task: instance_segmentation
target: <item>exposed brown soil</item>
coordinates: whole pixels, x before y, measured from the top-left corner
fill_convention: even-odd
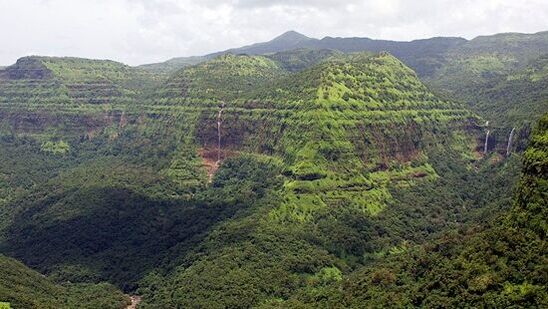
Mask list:
[[[138,296],[132,295],[134,296],[130,296],[131,304],[125,308],[129,309],[136,309],[138,304],[141,302],[142,298],[139,296]]]
[[[211,182],[215,173],[218,169],[223,160],[229,157],[235,157],[238,153],[237,151],[225,150],[221,150],[220,155],[220,161],[217,161],[218,155],[218,150],[214,148],[202,148],[198,150],[198,155],[202,158],[203,164],[207,171],[208,177],[209,182]]]

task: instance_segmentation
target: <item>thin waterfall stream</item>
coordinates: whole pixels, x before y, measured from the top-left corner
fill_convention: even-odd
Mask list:
[[[222,121],[222,114],[224,110],[225,106],[225,104],[223,101],[222,104],[217,116],[217,131],[218,135],[217,160],[217,165],[219,165],[221,161],[221,137],[222,133],[221,129]]]
[[[487,130],[486,135],[484,146],[484,154],[487,154],[488,148],[488,142],[490,134],[490,130]]]
[[[508,141],[506,152],[506,156],[509,156],[511,152],[511,146],[513,137],[515,130],[515,128],[512,128],[512,129],[509,136]]]

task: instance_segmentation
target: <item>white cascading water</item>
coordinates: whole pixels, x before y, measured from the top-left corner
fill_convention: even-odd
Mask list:
[[[512,128],[512,129],[509,136],[506,152],[506,156],[509,156],[511,152],[511,146],[513,137],[515,130],[515,128]]]
[[[221,130],[222,118],[222,114],[224,110],[225,106],[225,103],[223,102],[217,116],[217,126],[218,140],[217,159],[217,164],[219,164],[221,160]]]
[[[490,133],[490,130],[487,130],[486,135],[484,146],[484,154],[487,154],[488,148],[488,141]]]

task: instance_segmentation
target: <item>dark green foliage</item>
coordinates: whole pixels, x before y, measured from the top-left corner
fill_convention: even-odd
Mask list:
[[[341,54],[339,52],[332,50],[323,50],[301,49],[296,49],[298,50],[293,50],[276,53],[271,55],[266,56],[280,63],[281,67],[290,72],[296,72],[301,71],[314,65],[330,57]]]
[[[106,283],[96,284],[75,284],[57,285],[42,275],[30,269],[24,265],[10,258],[0,255],[0,305],[3,302],[9,302],[12,308],[49,308],[53,309],[62,308],[109,308],[118,309],[127,305],[129,300],[118,289],[111,285]]]
[[[548,192],[548,182],[547,178],[548,172],[548,114],[545,114],[533,132],[529,147],[524,154],[524,172],[519,184],[519,189],[513,210],[508,220],[508,225],[518,228],[526,228],[534,232],[543,240],[546,236],[548,232],[547,214]]]
[[[183,254],[200,241],[209,227],[238,209],[238,199],[225,203],[221,201],[209,205],[199,201],[170,200],[176,187],[166,179],[158,178],[143,167],[125,165],[112,160],[108,165],[90,163],[50,181],[22,199],[13,201],[18,210],[6,232],[9,236],[4,244],[4,251],[24,261],[29,265],[63,280],[74,282],[108,280],[127,290],[133,289],[136,281],[149,270],[169,261]],[[7,208],[16,208],[8,203]]]
[[[318,297],[313,289],[305,289],[297,294],[295,299],[286,302],[291,305],[313,304],[317,306],[368,307],[404,307],[409,306],[430,307],[545,307],[548,303],[548,292],[546,288],[548,271],[546,255],[548,247],[546,241],[546,182],[548,118],[547,113],[541,120],[533,135],[531,144],[524,156],[524,169],[514,201],[514,206],[505,218],[496,218],[488,229],[478,231],[474,228],[447,235],[424,246],[412,248],[408,252],[392,256],[356,271],[340,284],[333,285]]]

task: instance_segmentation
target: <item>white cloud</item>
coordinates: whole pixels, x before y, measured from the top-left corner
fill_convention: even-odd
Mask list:
[[[333,36],[356,36],[383,39],[407,40],[439,36],[460,36],[471,38],[479,35],[510,31],[521,32],[533,32],[545,30],[548,17],[548,3],[543,0],[530,0],[526,2],[509,0],[486,0],[482,1],[464,0],[428,0],[420,1],[386,0],[371,1],[363,0],[348,0],[342,3],[338,0],[235,0],[229,1],[207,0],[198,1],[184,0],[99,0],[89,1],[67,0],[0,0],[0,64],[11,64],[19,57],[32,54],[114,59],[131,64],[136,64],[159,61],[178,56],[198,55],[270,39],[288,30],[295,30],[314,37]]]

